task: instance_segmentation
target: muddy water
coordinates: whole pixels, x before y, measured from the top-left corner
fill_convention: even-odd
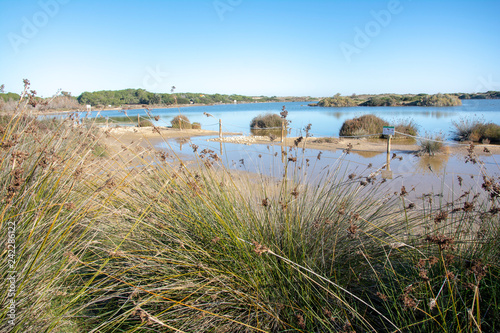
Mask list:
[[[384,168],[387,158],[386,153],[363,151],[351,151],[348,155],[341,150],[333,151],[322,151],[310,149],[284,148],[278,145],[246,145],[226,143],[211,142],[204,138],[193,138],[190,142],[175,140],[169,140],[170,148],[164,143],[157,145],[159,149],[172,150],[178,154],[184,159],[195,159],[191,145],[198,145],[198,153],[206,149],[210,150],[217,154],[221,159],[220,163],[230,169],[261,174],[279,179],[284,176],[286,166],[287,177],[310,183],[319,183],[336,173],[339,180],[349,180],[349,175],[356,181],[362,182],[372,174],[376,174],[378,182],[382,180],[381,172]],[[416,156],[411,153],[396,151],[391,152],[390,167],[392,174],[392,180],[388,182],[388,191],[399,191],[403,185],[408,189],[415,188],[415,193],[443,193],[450,199],[458,197],[466,189],[480,189],[483,182],[483,175],[487,174],[500,180],[500,155],[478,156],[479,163],[466,162],[466,147],[463,153],[438,155],[434,156]],[[392,153],[396,153],[396,157],[392,159]]]

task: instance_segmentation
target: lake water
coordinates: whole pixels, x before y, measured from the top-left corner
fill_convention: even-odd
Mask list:
[[[342,123],[347,119],[370,113],[381,117],[391,123],[403,119],[410,118],[419,125],[419,132],[450,134],[453,128],[453,122],[469,117],[475,117],[490,122],[500,123],[500,100],[464,100],[462,106],[452,107],[365,107],[331,108],[309,107],[305,102],[279,103],[264,103],[191,107],[180,108],[180,112],[188,116],[191,122],[200,122],[203,129],[218,130],[218,119],[222,119],[223,132],[240,132],[247,135],[250,131],[249,125],[252,118],[260,114],[269,112],[279,114],[284,104],[289,114],[287,119],[291,120],[292,136],[299,135],[305,126],[312,124],[311,132],[314,137],[329,136],[337,136]],[[220,156],[223,164],[230,169],[254,172],[279,178],[283,175],[285,164],[289,166],[289,177],[306,178],[308,182],[314,182],[329,173],[339,171],[345,179],[350,173],[365,177],[382,167],[386,161],[386,153],[352,152],[347,155],[340,150],[320,152],[312,149],[287,151],[288,156],[283,159],[280,145],[246,145],[208,141],[209,137],[195,137],[189,140],[172,139],[159,144],[155,148],[177,153],[184,160],[196,160],[191,145],[199,146],[198,152],[209,148]],[[465,188],[481,188],[482,176],[485,172],[494,177],[500,177],[500,156],[483,156],[479,159],[485,164],[466,163],[464,154],[438,156],[432,157],[427,156],[417,157],[412,154],[395,151],[402,159],[395,159],[390,163],[393,174],[392,189],[397,190],[402,186],[409,188],[416,186],[420,194],[429,191],[439,192],[443,190],[451,196],[456,196],[460,187],[459,176]],[[160,117],[158,125],[169,126],[172,118],[179,114],[179,109],[154,109],[151,115]],[[146,115],[145,110],[127,110],[127,114],[134,120],[137,114]],[[123,116],[123,112],[115,111],[100,112],[100,116]],[[287,157],[297,157],[297,162],[289,162]],[[206,117],[203,112],[209,113],[215,117]],[[340,170],[335,169],[341,164]]]
[[[463,105],[454,107],[356,107],[334,108],[309,107],[306,102],[274,103],[262,103],[189,107],[181,107],[180,112],[188,116],[191,122],[200,122],[203,129],[218,130],[218,119],[222,119],[223,131],[228,132],[241,132],[247,135],[250,131],[249,125],[253,117],[263,113],[279,113],[284,105],[289,114],[287,119],[291,121],[292,136],[298,136],[307,124],[312,124],[311,131],[314,137],[327,136],[338,136],[340,128],[345,120],[367,114],[374,114],[384,119],[390,123],[394,123],[402,119],[411,119],[418,125],[420,134],[440,132],[447,137],[453,128],[452,122],[468,117],[475,117],[496,123],[500,122],[500,100],[463,100]],[[167,109],[154,109],[151,114],[160,116],[159,126],[170,126],[170,120],[179,114],[179,110],[171,108]],[[123,112],[115,111],[105,111],[100,113],[103,116],[123,116]],[[140,110],[128,110],[127,114],[133,118],[136,114],[146,115],[144,109]],[[206,117],[203,112],[209,113],[215,117]],[[92,112],[94,117],[98,112]]]

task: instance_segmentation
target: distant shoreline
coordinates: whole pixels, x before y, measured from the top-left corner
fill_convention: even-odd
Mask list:
[[[307,101],[283,101],[269,102],[252,102],[230,103],[204,104],[194,104],[172,105],[157,105],[149,106],[145,107],[141,105],[131,105],[124,108],[122,107],[115,107],[100,109],[92,109],[91,112],[104,111],[122,111],[135,110],[148,109],[152,110],[161,109],[171,109],[189,107],[211,106],[226,105],[244,105],[253,104],[276,103],[283,103],[300,102],[307,103]],[[45,111],[37,111],[32,114],[39,115],[50,115],[65,114],[77,112],[89,112],[86,110],[79,109],[67,110],[54,110],[49,109]]]

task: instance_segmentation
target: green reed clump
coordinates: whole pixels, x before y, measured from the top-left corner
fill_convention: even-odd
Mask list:
[[[190,121],[187,116],[183,115],[177,115],[179,116],[175,116],[171,121],[171,127],[174,128],[191,129],[192,127],[192,125]]]
[[[420,153],[423,154],[433,155],[442,151],[443,151],[444,147],[443,140],[444,142],[444,137],[440,134],[430,135],[432,134],[426,134],[425,137],[418,140],[418,143],[420,147]]]
[[[339,136],[359,136],[375,134],[381,134],[384,126],[389,126],[388,122],[372,114],[368,114],[356,118],[345,120],[339,132]],[[395,125],[395,131],[406,135],[416,136],[418,132],[417,125],[412,119],[399,120]],[[396,133],[395,138],[403,136],[403,135]]]
[[[79,259],[95,236],[94,224],[107,199],[98,197],[96,190],[99,183],[99,167],[92,152],[98,141],[95,130],[81,125],[75,126],[75,117],[62,120],[38,120],[28,114],[21,102],[16,112],[3,118],[0,133],[0,238],[5,245],[0,261],[0,274],[3,282],[0,286],[1,303],[0,312],[0,331],[27,332],[66,331],[74,326],[70,313],[74,290],[67,282],[78,271]],[[30,85],[26,81],[26,91]]]
[[[483,120],[474,118],[464,118],[457,121],[453,121],[452,123],[455,128],[454,132],[453,130],[454,139],[458,141],[489,142],[500,142],[500,126],[494,123],[489,122],[489,123]]]
[[[458,332],[497,331],[500,327],[499,288],[500,230],[499,226],[500,186],[497,180],[484,175],[482,187],[459,189],[458,197],[448,202],[438,194],[415,194],[404,188],[394,194],[373,170],[366,169],[359,176],[341,174],[341,161],[312,185],[291,174],[299,171],[299,146],[288,152],[294,157],[283,160],[285,176],[280,179],[241,177],[221,167],[217,153],[208,149],[199,152],[198,164],[187,167],[182,159],[171,164],[154,152],[131,150],[141,162],[141,168],[129,168],[128,160],[108,165],[116,155],[110,150],[108,159],[96,159],[92,153],[100,135],[92,126],[74,125],[74,118],[53,123],[54,130],[38,131],[32,119],[15,116],[2,128],[1,161],[2,196],[1,239],[8,239],[7,223],[16,220],[17,319],[13,328],[4,319],[0,329],[18,332],[64,332],[171,331],[194,332],[220,331],[239,332],[337,332],[341,331],[412,332]],[[8,316],[9,286],[2,283],[2,319]],[[0,260],[4,282],[9,272],[8,253]]]
[[[372,296],[380,306],[385,307],[385,312],[390,319],[397,322],[402,331],[423,332],[435,331],[456,332],[496,331],[500,326],[499,288],[498,278],[500,271],[500,267],[497,263],[500,243],[494,238],[498,236],[498,194],[491,187],[490,179],[485,176],[483,190],[475,194],[469,189],[463,189],[461,196],[447,203],[440,200],[434,201],[440,195],[427,194],[422,197],[421,201],[408,205],[410,220],[425,218],[423,228],[411,241],[392,243],[386,256],[372,262],[373,267],[380,267],[373,270],[372,281],[377,283],[377,292]]]
[[[403,119],[405,120],[401,120],[395,124],[395,131],[401,133],[413,136],[417,136],[418,132],[418,125],[411,119]],[[401,136],[400,134],[396,133],[396,137]]]
[[[109,125],[118,123],[125,124],[130,124],[137,123],[137,119],[133,117],[125,116],[116,116],[112,117],[98,117],[86,120],[101,124],[108,122]]]
[[[372,114],[364,115],[363,116],[347,120],[343,123],[341,128],[339,132],[339,136],[358,136],[382,133],[383,127],[388,126],[388,122]]]
[[[212,166],[218,159],[214,152],[204,151],[200,156],[200,168],[174,167],[165,163],[158,168],[149,170],[121,204],[122,214],[108,231],[106,246],[84,258],[88,272],[87,279],[98,279],[99,289],[89,289],[82,301],[82,312],[87,318],[83,327],[109,331],[115,329],[128,330],[144,327],[159,330],[204,331],[219,329],[237,332],[250,330],[279,332],[290,330],[335,332],[348,329],[359,331],[470,331],[498,329],[499,308],[490,304],[498,304],[498,207],[498,187],[493,180],[485,178],[482,192],[463,191],[465,195],[450,202],[432,201],[430,195],[423,195],[421,203],[407,200],[408,192],[403,187],[398,195],[382,196],[381,180],[371,174],[346,176],[334,171],[318,186],[311,186],[284,179],[278,182],[262,179],[261,185],[249,180],[239,181],[228,173],[218,171]],[[123,267],[127,267],[125,279]]]
[[[362,241],[367,247],[384,234],[374,224],[384,225],[391,213],[379,208],[375,202],[358,198],[365,188],[357,182],[330,185],[314,190],[299,186],[290,187],[282,183],[279,193],[270,193],[271,184],[267,184],[261,193],[249,193],[235,185],[227,174],[220,174],[211,170],[173,170],[165,167],[150,173],[144,181],[149,187],[138,186],[123,208],[131,212],[141,210],[140,216],[130,219],[125,217],[110,230],[120,247],[108,249],[111,254],[101,253],[85,259],[96,271],[106,274],[98,281],[101,288],[110,292],[90,291],[87,297],[106,309],[96,316],[94,307],[87,310],[94,314],[88,324],[105,331],[113,328],[130,329],[136,325],[141,315],[156,327],[169,327],[185,331],[203,331],[223,327],[230,331],[242,331],[249,328],[264,331],[279,331],[289,329],[316,329],[334,332],[342,328],[349,319],[344,312],[346,306],[357,319],[360,328],[368,325],[350,304],[351,295],[335,286],[355,278],[358,265],[365,266],[361,257],[351,251]],[[137,277],[125,283],[120,278],[124,265],[128,266],[127,275]],[[210,165],[215,157],[203,159],[203,165]],[[112,308],[122,309],[109,317]],[[361,196],[372,196],[373,189]],[[358,232],[356,228],[364,228],[364,233]]]
[[[274,128],[281,129],[283,119],[277,114],[268,113],[266,114],[261,114],[255,117],[254,117],[250,123],[250,128],[253,129],[265,129]]]
[[[149,120],[145,119],[141,119],[138,125],[138,127],[152,127],[153,125],[153,123]]]

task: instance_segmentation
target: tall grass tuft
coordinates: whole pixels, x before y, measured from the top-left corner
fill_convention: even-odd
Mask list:
[[[411,119],[405,119],[398,121],[395,125],[395,131],[405,134],[413,136],[417,136],[418,134],[418,125]],[[396,137],[401,136],[401,135],[396,134]]]
[[[420,147],[420,153],[423,154],[433,155],[437,153],[442,152],[444,147],[443,140],[444,142],[444,137],[440,134],[432,135],[430,134],[426,134],[424,138],[419,138],[418,143]]]
[[[363,116],[347,120],[343,124],[340,129],[339,136],[359,136],[382,133],[383,127],[388,125],[388,122],[372,114],[363,115]]]
[[[452,123],[456,129],[453,131],[454,139],[458,141],[488,142],[500,142],[500,126],[496,124],[492,123],[488,123],[483,120],[475,118],[463,118],[458,121],[453,121]]]
[[[497,180],[484,173],[481,187],[457,189],[457,196],[448,201],[437,193],[417,194],[403,188],[395,193],[378,174],[367,169],[358,175],[341,173],[342,158],[312,184],[291,172],[300,172],[296,157],[282,161],[284,177],[276,178],[238,176],[223,168],[215,151],[204,150],[188,168],[182,159],[171,163],[154,152],[129,150],[141,161],[141,168],[133,168],[109,147],[109,157],[97,158],[92,152],[102,133],[86,123],[77,125],[74,118],[43,123],[25,116],[21,109],[1,124],[1,238],[11,239],[7,226],[15,225],[15,254],[4,249],[0,260],[2,278],[7,282],[12,270],[16,273],[13,296],[10,282],[1,284],[2,304],[0,330],[18,332],[206,332],[215,331],[238,332],[436,332],[494,332],[500,329],[499,267],[500,253],[500,186]],[[14,326],[8,323],[11,299],[16,302]],[[298,146],[287,153],[298,156],[301,150]]]
[[[360,136],[376,134],[381,134],[384,126],[389,126],[388,122],[372,114],[368,114],[356,118],[345,120],[339,132],[339,136]],[[396,131],[407,135],[416,136],[418,132],[416,123],[410,119],[405,119],[397,122],[394,126]],[[395,138],[402,136],[396,133]]]
[[[190,121],[187,116],[183,115],[177,115],[179,116],[175,116],[171,121],[171,127],[174,128],[191,129],[192,127],[192,125]]]
[[[2,117],[0,151],[0,236],[4,245],[0,262],[1,285],[0,332],[24,332],[73,331],[76,326],[71,318],[72,306],[76,297],[75,288],[79,288],[80,259],[95,239],[97,231],[96,226],[108,199],[104,191],[98,190],[105,176],[100,174],[100,163],[94,153],[98,143],[97,133],[94,128],[76,124],[76,117],[63,120],[38,120],[28,115],[21,104],[14,114]],[[30,85],[26,83],[26,91]]]
[[[250,128],[255,129],[264,129],[275,128],[280,129],[282,125],[282,118],[277,114],[268,113],[266,114],[262,114],[257,116],[253,118],[250,124]]]

